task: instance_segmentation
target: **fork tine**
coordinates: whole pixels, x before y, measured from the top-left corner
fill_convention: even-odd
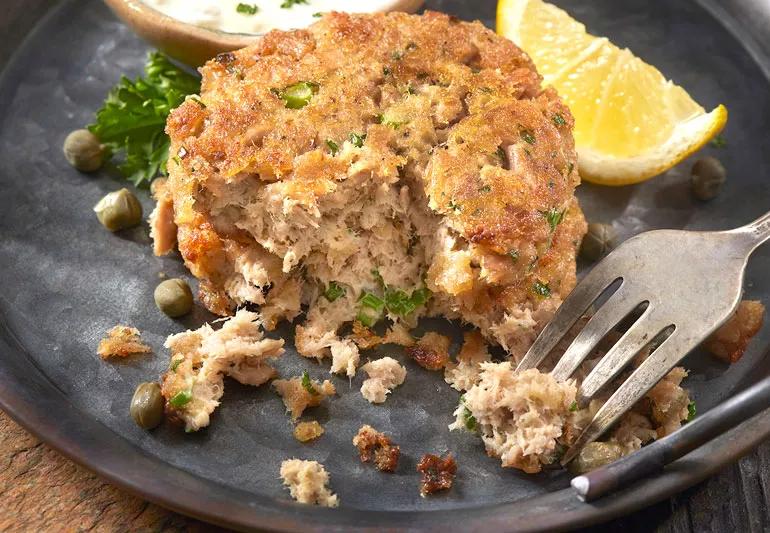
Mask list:
[[[620,277],[616,275],[610,276],[606,267],[602,269],[605,260],[590,271],[576,286],[562,303],[551,320],[543,329],[516,368],[516,372],[537,367],[548,354],[553,350],[564,335],[587,310],[594,301],[600,296],[602,292]]]
[[[583,381],[578,392],[578,405],[586,405],[596,394],[600,390],[618,375],[641,350],[670,324],[659,319],[652,313],[649,307],[643,314],[606,353]]]
[[[687,336],[683,337],[675,330],[621,385],[602,407],[598,411],[590,423],[583,431],[576,441],[565,454],[561,461],[562,466],[569,463],[580,451],[587,444],[594,441],[599,437],[654,386],[690,351],[697,345],[696,339]]]
[[[569,346],[554,368],[551,373],[557,381],[563,381],[569,378],[601,340],[621,321],[644,301],[642,297],[634,297],[634,291],[625,283],[600,307],[596,311]]]

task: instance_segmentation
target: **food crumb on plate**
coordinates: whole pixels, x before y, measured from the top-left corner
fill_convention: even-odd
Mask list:
[[[294,429],[293,434],[295,439],[301,442],[307,442],[318,438],[324,433],[324,429],[317,421],[313,420],[313,421],[300,422]]]
[[[759,331],[763,322],[765,309],[763,304],[759,301],[743,300],[739,305],[734,315],[730,318],[705,341],[704,348],[718,358],[729,363],[734,363],[738,361],[745,351],[751,338]]]
[[[152,349],[141,341],[139,330],[129,326],[117,325],[108,331],[107,336],[100,340],[97,350],[97,354],[103,359],[107,359],[111,357],[125,357],[136,354],[150,353]]]
[[[397,467],[400,454],[400,447],[394,444],[389,437],[368,425],[363,425],[353,439],[353,443],[359,451],[359,455],[362,462],[373,462],[376,468],[381,471],[388,472],[394,472]]]
[[[306,408],[319,406],[326,397],[336,394],[335,386],[328,380],[321,382],[315,381],[310,379],[306,371],[301,377],[294,377],[290,379],[277,379],[272,384],[277,393],[281,396],[286,409],[291,413],[292,420],[297,420]]]
[[[390,357],[382,357],[384,358],[368,362],[360,368],[369,376],[363,383],[361,387],[361,394],[371,403],[383,403],[395,387],[401,385],[404,381],[407,373],[406,368],[401,365],[394,359]]]
[[[422,474],[420,484],[420,493],[422,497],[441,491],[447,490],[451,488],[453,484],[457,469],[457,463],[452,455],[448,453],[445,457],[441,457],[431,454],[425,454],[418,463],[416,470]]]
[[[415,361],[420,366],[428,370],[439,370],[445,366],[449,360],[449,347],[451,342],[449,338],[443,335],[433,332],[428,332],[421,338],[417,342],[414,346],[407,347],[407,352]]]
[[[289,459],[282,462],[280,469],[280,475],[284,483],[289,489],[292,497],[299,503],[312,504],[329,507],[337,507],[339,503],[339,497],[332,493],[328,487],[329,476],[323,465],[315,461],[295,459]]]

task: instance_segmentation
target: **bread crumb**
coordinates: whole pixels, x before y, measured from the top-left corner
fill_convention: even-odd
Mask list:
[[[369,362],[361,367],[364,372],[370,377],[363,382],[361,389],[361,394],[371,403],[383,403],[392,389],[404,382],[407,373],[406,368],[401,365],[394,359],[390,357],[385,357],[380,359]]]
[[[452,487],[457,468],[456,462],[451,453],[442,458],[432,454],[425,454],[418,463],[416,470],[422,474],[420,484],[420,493],[422,497],[433,493],[450,489]]]
[[[102,359],[106,359],[110,357],[125,357],[135,354],[149,353],[152,351],[150,347],[141,342],[140,333],[136,328],[122,325],[117,325],[108,331],[107,336],[100,341],[97,349],[97,353]]]
[[[332,493],[328,488],[329,476],[324,467],[319,462],[297,459],[290,459],[282,462],[280,469],[280,474],[284,484],[289,488],[291,496],[299,503],[312,504],[329,507],[338,507],[339,501],[338,496]]]
[[[398,445],[393,444],[390,438],[368,425],[364,425],[359,430],[352,442],[357,448],[362,462],[368,462],[372,461],[378,470],[386,472],[394,472],[397,467],[400,454],[400,449]]]
[[[309,422],[300,422],[294,429],[294,437],[301,442],[307,442],[315,439],[321,436],[324,432],[323,427],[316,421],[311,421]]]
[[[422,338],[417,341],[416,345],[407,348],[407,353],[414,359],[417,364],[426,369],[431,370],[438,370],[444,367],[449,360],[449,347],[451,343],[449,338],[434,332],[428,332]]]
[[[757,334],[763,323],[765,309],[763,304],[758,301],[747,301],[741,301],[734,315],[730,318],[705,341],[704,346],[707,350],[718,358],[729,363],[734,363],[739,360],[747,348],[749,342],[753,336]]]
[[[323,400],[327,397],[336,394],[336,390],[334,386],[330,381],[326,380],[322,383],[311,380],[306,373],[301,377],[294,377],[288,380],[282,379],[275,380],[272,384],[276,391],[281,396],[285,406],[291,414],[292,420],[297,420],[307,407],[314,407],[320,405]]]

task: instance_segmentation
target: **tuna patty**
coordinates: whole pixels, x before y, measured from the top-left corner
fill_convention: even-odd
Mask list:
[[[268,329],[281,319],[292,320],[307,305],[306,319],[297,327],[296,346],[304,356],[333,358],[332,370],[353,375],[358,363],[358,348],[352,340],[338,337],[341,326],[356,319],[371,326],[381,315],[410,327],[424,314],[459,318],[478,327],[487,339],[503,346],[515,358],[521,356],[575,282],[575,252],[586,226],[573,193],[578,180],[570,112],[552,89],[542,89],[533,63],[518,47],[477,23],[468,23],[430,11],[421,16],[398,13],[370,15],[328,14],[307,30],[268,33],[254,46],[218,56],[203,67],[201,97],[190,98],[170,115],[166,129],[172,139],[168,181],[155,188],[158,205],[151,219],[157,254],[170,250],[175,238],[187,266],[200,281],[200,299],[212,312],[224,315],[245,304],[258,304]]]

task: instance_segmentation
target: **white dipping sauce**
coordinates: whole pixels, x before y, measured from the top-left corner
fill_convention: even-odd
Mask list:
[[[210,29],[233,33],[260,34],[275,28],[285,30],[306,27],[319,19],[313,15],[329,11],[366,12],[389,11],[402,2],[395,0],[307,0],[307,3],[298,3],[285,8],[280,7],[287,0],[250,0],[242,3],[237,0],[143,0],[146,4],[175,19],[198,26]],[[237,11],[239,4],[257,7],[257,11],[252,14]]]

